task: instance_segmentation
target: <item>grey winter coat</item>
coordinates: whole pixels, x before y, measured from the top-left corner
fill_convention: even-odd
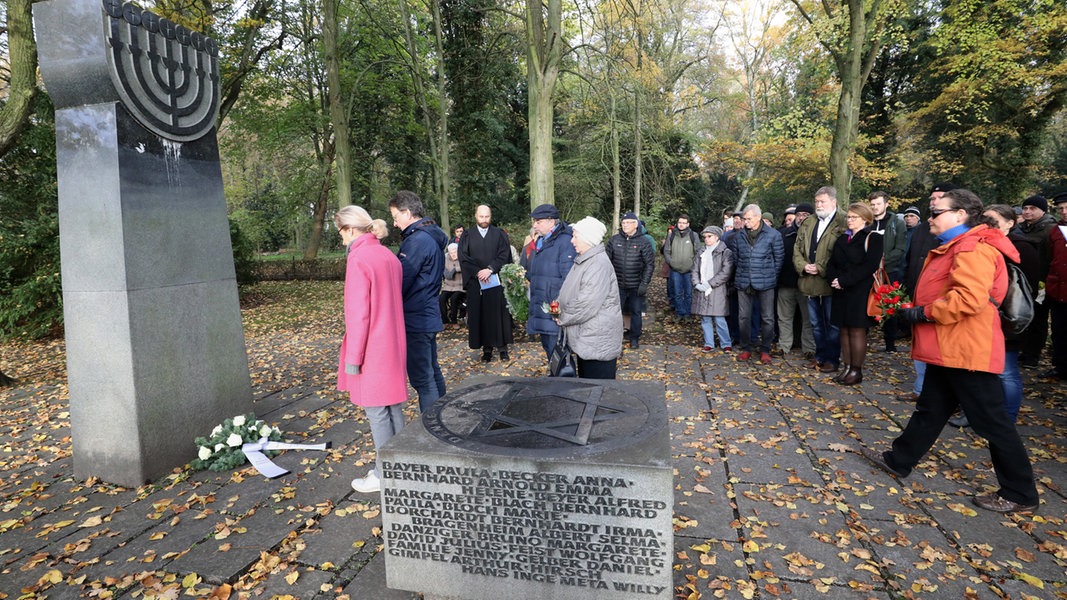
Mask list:
[[[572,267],[563,283],[559,296],[560,312],[559,320],[566,334],[569,347],[582,359],[606,361],[616,359],[622,354],[623,328],[619,289],[614,268],[607,256],[603,245],[599,244],[576,256]]]
[[[734,272],[734,264],[733,253],[727,246],[725,242],[720,241],[714,250],[709,250],[706,245],[702,245],[697,251],[691,273],[691,277],[694,288],[701,282],[701,271],[702,261],[707,260],[709,255],[715,267],[713,277],[707,282],[711,287],[708,293],[693,289],[691,313],[704,316],[729,316],[728,290],[729,284]]]

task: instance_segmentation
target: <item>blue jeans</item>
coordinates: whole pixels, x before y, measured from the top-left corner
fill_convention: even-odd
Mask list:
[[[629,311],[630,317],[630,326],[629,339],[634,340],[639,340],[642,332],[642,323],[643,297],[638,294],[638,289],[634,288],[624,289],[620,288],[620,302],[623,312]]]
[[[715,335],[717,332],[722,348],[731,347],[732,343],[726,317],[724,316],[702,316],[701,322],[704,338],[704,345],[715,348]]]
[[[1018,364],[1019,351],[1007,351],[1005,355],[1005,369],[999,376],[1004,392],[1004,406],[1006,414],[1011,421],[1016,422],[1023,398],[1022,382]]]
[[[927,363],[916,360],[915,359],[913,362],[916,375],[915,381],[913,385],[913,392],[918,395],[922,392]]]
[[[671,269],[669,276],[669,283],[674,295],[674,303],[673,308],[676,314],[681,317],[689,316],[691,310],[692,294],[693,287],[690,273],[680,273]]]
[[[816,346],[816,360],[820,363],[828,363],[837,368],[840,362],[840,347],[839,328],[831,323],[830,316],[832,300],[832,296],[813,296],[808,298],[808,310]]]
[[[406,332],[407,350],[407,367],[409,382],[418,394],[420,412],[424,412],[441,396],[445,395],[446,391],[445,382],[438,362],[436,332]]]
[[[551,358],[551,354],[558,341],[558,334],[546,334],[542,333],[540,336],[541,343],[547,357]]]
[[[364,407],[371,429],[372,438],[376,452],[397,433],[404,427],[403,409],[405,402],[387,406],[370,406]],[[375,474],[381,478],[381,471],[376,457]]]

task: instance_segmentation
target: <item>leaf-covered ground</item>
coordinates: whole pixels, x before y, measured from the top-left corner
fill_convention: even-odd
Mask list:
[[[1035,515],[1000,516],[971,508],[969,496],[996,484],[983,441],[967,430],[946,429],[932,452],[911,477],[899,482],[870,467],[850,449],[860,443],[882,447],[906,424],[911,407],[891,398],[911,380],[908,355],[871,353],[863,385],[845,389],[802,367],[802,358],[792,355],[765,366],[699,350],[699,325],[649,322],[641,350],[627,350],[620,362],[619,378],[662,382],[668,407],[675,469],[675,585],[679,598],[1067,598],[1067,504],[1064,491],[1067,427],[1063,385],[1030,380],[1019,426],[1034,462],[1043,504]],[[327,453],[285,453],[276,460],[294,473],[268,481],[249,468],[221,474],[178,469],[153,484],[134,489],[73,480],[62,341],[0,346],[0,370],[19,379],[18,387],[0,390],[0,598],[411,598],[413,594],[384,589],[378,498],[352,492],[347,482],[367,470],[374,455],[363,414],[333,389],[341,327],[340,282],[258,284],[244,296],[243,313],[258,414],[279,425],[291,441],[330,439],[335,447]],[[510,362],[481,363],[460,329],[441,335],[441,361],[449,386],[481,373],[520,376],[543,374],[544,357],[539,343],[516,342]],[[653,313],[664,305],[662,279],[653,286]]]

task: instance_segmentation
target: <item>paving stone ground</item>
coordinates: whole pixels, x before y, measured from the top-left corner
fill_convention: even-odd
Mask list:
[[[971,509],[970,496],[996,486],[984,442],[968,430],[946,429],[934,449],[909,478],[898,482],[845,449],[861,443],[884,448],[906,423],[912,407],[892,398],[911,377],[907,354],[871,353],[863,385],[847,388],[803,367],[800,356],[788,356],[767,367],[717,352],[702,354],[691,337],[629,349],[620,361],[619,378],[661,381],[669,413],[675,476],[675,586],[681,598],[1067,598],[1067,402],[1064,384],[1027,379],[1027,396],[1019,422],[1039,480],[1041,507],[1035,515],[1004,516]],[[420,596],[386,588],[378,496],[353,493],[348,482],[368,470],[373,457],[368,426],[359,410],[333,390],[337,337],[311,330],[249,337],[257,415],[280,426],[289,441],[332,441],[331,452],[285,452],[275,460],[293,473],[270,481],[248,468],[226,473],[176,471],[153,484],[134,489],[72,479],[69,416],[63,382],[42,383],[26,377],[20,386],[0,392],[0,598],[202,598],[229,584],[232,598],[406,599]],[[441,336],[441,355],[450,386],[473,374],[538,375],[544,367],[539,343],[516,343],[510,363],[481,364],[458,331]],[[294,335],[303,336],[299,352],[277,355],[279,347]]]

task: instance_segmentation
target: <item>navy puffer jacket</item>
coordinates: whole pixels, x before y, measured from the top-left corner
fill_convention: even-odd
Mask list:
[[[747,230],[742,230],[729,237],[729,248],[734,252],[735,266],[734,285],[740,293],[749,288],[760,291],[776,288],[778,275],[784,261],[784,247],[782,235],[778,231],[763,223],[754,243],[750,241]]]
[[[527,334],[558,334],[559,328],[551,317],[542,310],[541,305],[558,299],[563,282],[573,266],[576,252],[571,242],[571,227],[561,220],[539,250],[534,250],[530,257],[526,276],[530,283],[530,300]]]
[[[423,333],[439,332],[443,330],[439,300],[444,272],[444,251],[449,237],[432,219],[423,218],[404,229],[398,255],[403,270],[402,289],[403,306],[406,332]]]

